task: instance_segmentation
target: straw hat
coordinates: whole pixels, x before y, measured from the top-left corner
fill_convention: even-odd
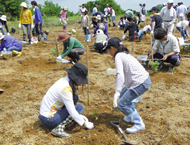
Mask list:
[[[0,17],[1,20],[6,21],[7,21],[6,16],[7,15],[2,15],[2,17]]]
[[[27,4],[24,2],[23,2],[19,5],[25,8],[27,8]]]
[[[64,10],[67,10],[67,7],[65,5]]]
[[[65,33],[60,33],[58,39],[57,40],[58,42],[62,42],[70,38],[70,36]]]
[[[4,36],[1,32],[0,34],[0,39],[1,41],[4,37]]]

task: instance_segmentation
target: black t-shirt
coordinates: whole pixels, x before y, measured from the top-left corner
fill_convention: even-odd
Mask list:
[[[155,30],[157,28],[161,28],[162,27],[162,23],[163,21],[160,15],[154,15],[152,18],[152,22],[155,22]]]
[[[126,31],[129,30],[129,36],[133,36],[132,37],[134,36],[134,31],[137,31],[138,34],[139,30],[139,29],[137,24],[135,23],[131,24],[133,25],[128,25],[124,32],[124,33],[128,32]]]

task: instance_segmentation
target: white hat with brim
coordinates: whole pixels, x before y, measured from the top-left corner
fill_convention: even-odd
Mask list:
[[[172,0],[168,0],[169,5],[170,4],[174,3],[174,1]]]
[[[23,2],[19,5],[25,8],[27,8],[27,4],[24,2]]]
[[[101,16],[99,15],[97,15],[96,18],[97,20],[101,20]]]
[[[67,10],[67,7],[65,5],[64,10]]]
[[[7,21],[6,16],[7,15],[2,15],[2,17],[0,17],[1,20],[6,21]]]
[[[1,32],[0,34],[0,39],[1,41],[4,37],[4,36]]]

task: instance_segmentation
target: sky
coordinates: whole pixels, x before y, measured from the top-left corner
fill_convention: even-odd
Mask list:
[[[132,0],[132,3],[131,0],[115,0],[118,5],[120,5],[123,10],[126,10],[130,8],[131,9],[138,11],[140,11],[139,4],[140,3],[145,3],[146,5],[147,10],[151,9],[154,6],[159,5],[157,4],[167,3],[168,0]],[[54,2],[52,3],[57,3],[62,7],[67,6],[69,10],[69,11],[73,11],[75,14],[78,10],[79,9],[79,5],[80,5],[89,1],[89,0],[51,0]],[[181,0],[183,1],[174,0],[174,4],[177,4],[179,2],[183,2],[187,7],[190,6],[189,0]],[[35,1],[39,4],[44,4],[44,1],[46,0],[37,0]],[[28,0],[29,4],[32,0]],[[94,0],[91,0],[92,1]]]

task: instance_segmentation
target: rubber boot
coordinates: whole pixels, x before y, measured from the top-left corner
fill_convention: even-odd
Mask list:
[[[64,130],[65,128],[72,124],[73,120],[71,116],[69,115],[67,118],[56,127],[53,129],[52,128],[51,134],[58,137],[71,137],[71,135],[66,133]]]
[[[40,43],[41,39],[41,34],[39,34],[38,36],[38,40]]]
[[[87,33],[85,36],[85,38],[84,42],[86,42],[88,37]]]
[[[12,52],[13,57],[14,56],[19,56],[23,53],[22,52],[14,50]]]
[[[126,129],[126,133],[134,133],[145,129],[145,125],[142,120],[140,116],[136,110],[135,112],[134,112],[131,114],[125,117],[126,119],[127,117],[127,119],[130,123],[135,124],[131,127]]]
[[[168,70],[168,72],[173,72],[174,70],[174,65],[172,64],[170,64]]]
[[[91,34],[88,34],[87,37],[88,38],[87,41],[88,42],[92,41],[91,40]]]
[[[63,31],[66,32],[66,26],[63,26]]]
[[[44,41],[47,41],[48,40],[47,36],[43,31],[42,35],[44,39]]]

